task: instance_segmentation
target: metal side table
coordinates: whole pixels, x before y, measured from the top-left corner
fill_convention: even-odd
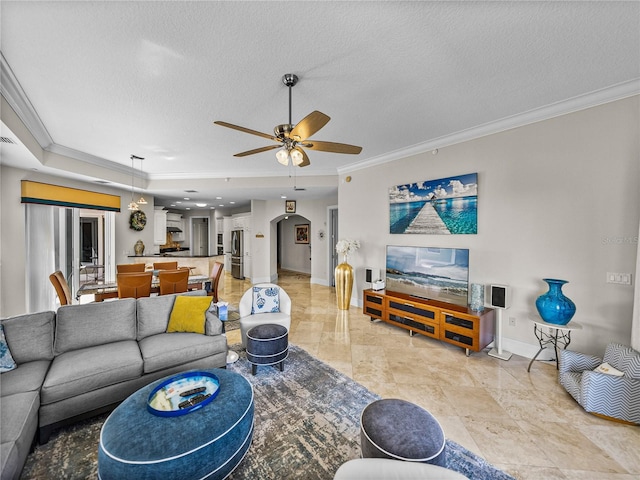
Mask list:
[[[553,324],[544,321],[539,317],[529,317],[534,324],[534,333],[539,342],[540,348],[528,365],[527,372],[529,372],[533,363],[541,352],[549,346],[552,346],[555,352],[555,357],[556,367],[558,370],[559,348],[566,349],[571,341],[571,332],[575,330],[582,330],[582,325],[574,321],[572,321],[564,325]]]

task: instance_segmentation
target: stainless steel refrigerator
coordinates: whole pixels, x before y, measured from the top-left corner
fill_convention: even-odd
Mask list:
[[[244,279],[243,264],[243,230],[233,230],[231,233],[231,272],[233,277],[239,279]]]

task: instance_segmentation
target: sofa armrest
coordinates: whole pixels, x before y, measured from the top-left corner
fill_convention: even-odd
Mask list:
[[[569,350],[561,350],[560,353],[559,366],[558,366],[560,374],[567,372],[582,372],[586,370],[592,370],[599,366],[602,362],[602,359],[598,357],[582,353]]]
[[[206,321],[205,322],[205,335],[210,336],[214,336],[222,334],[222,329],[223,325],[221,320],[211,311],[207,310],[205,314]]]
[[[581,386],[582,391],[583,407],[586,411],[600,414],[640,424],[640,380],[632,378],[615,376],[593,371],[584,371]]]

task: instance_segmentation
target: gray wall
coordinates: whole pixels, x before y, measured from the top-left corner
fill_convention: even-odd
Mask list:
[[[339,237],[359,239],[362,246],[349,260],[356,270],[356,282],[352,304],[361,305],[365,266],[384,268],[386,244],[470,248],[470,282],[507,284],[513,288],[512,307],[503,314],[505,350],[532,356],[537,349],[529,317],[535,313],[534,300],[547,289],[542,279],[548,277],[569,280],[563,291],[578,305],[575,320],[584,325],[584,330],[574,334],[571,348],[601,354],[607,342],[614,340],[629,344],[633,301],[633,286],[605,284],[606,272],[635,273],[640,201],[639,96],[622,100],[440,149],[436,156],[430,152],[349,173],[352,182],[339,182]],[[478,172],[478,235],[389,235],[388,188],[394,185]],[[508,317],[516,318],[516,327],[508,326]]]

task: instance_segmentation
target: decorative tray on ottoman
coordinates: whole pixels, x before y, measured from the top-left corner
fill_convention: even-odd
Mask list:
[[[211,402],[218,395],[220,382],[216,375],[202,371],[190,371],[170,377],[151,391],[147,403],[148,411],[155,415],[169,417],[184,415],[199,409]]]

